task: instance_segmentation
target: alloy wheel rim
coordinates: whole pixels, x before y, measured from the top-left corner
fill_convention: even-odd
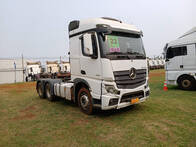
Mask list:
[[[183,80],[182,84],[184,88],[185,86],[186,88],[190,86],[191,84],[192,83],[188,80]]]
[[[87,107],[89,104],[89,100],[87,95],[85,94],[81,96],[80,101],[82,108],[87,109]]]

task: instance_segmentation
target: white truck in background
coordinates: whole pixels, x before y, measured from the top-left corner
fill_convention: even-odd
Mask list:
[[[65,61],[61,61],[60,66],[59,64],[60,68],[60,71],[63,72],[70,72],[71,68],[70,67],[70,63]]]
[[[46,98],[52,102],[56,96],[70,100],[78,104],[82,111],[87,114],[92,114],[94,108],[100,108],[101,110],[118,109],[145,101],[149,96],[148,73],[148,69],[146,56],[142,40],[143,33],[133,25],[126,24],[116,19],[103,17],[103,18],[88,19],[79,21],[77,20],[70,22],[69,27],[69,42],[70,56],[71,78],[70,80],[54,79],[38,79],[36,87],[38,93],[41,98]]]
[[[46,72],[48,73],[52,73],[50,74],[55,73],[60,71],[60,70],[59,66],[58,61],[46,61]]]
[[[149,68],[150,70],[159,69],[163,69],[165,64],[165,61],[162,59],[158,59],[160,58],[156,59],[148,59],[149,64]]]
[[[188,90],[193,90],[196,86],[196,27],[195,27],[177,39],[165,45],[164,52],[166,59],[166,64],[165,68],[166,72],[166,78],[165,76],[168,85],[178,85],[181,89]]]
[[[41,62],[26,62],[26,68],[25,72],[26,76],[26,82],[31,81],[36,81],[38,77],[38,76],[41,72]]]

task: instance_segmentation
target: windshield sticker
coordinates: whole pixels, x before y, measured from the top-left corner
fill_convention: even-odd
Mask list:
[[[109,35],[107,36],[109,47],[110,52],[120,52],[120,48],[118,38],[117,36],[113,36]]]

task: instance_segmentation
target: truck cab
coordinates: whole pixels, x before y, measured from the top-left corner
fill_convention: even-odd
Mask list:
[[[166,58],[166,64],[165,68],[166,72],[166,78],[167,84],[172,85],[178,85],[181,89],[188,90],[194,89],[196,85],[196,28],[193,28],[193,29],[183,35],[176,40],[172,41],[165,46],[164,50]]]
[[[82,111],[88,114],[92,113],[93,108],[97,107],[103,110],[118,109],[145,101],[149,97],[148,74],[148,69],[146,56],[142,40],[143,32],[135,27],[135,26],[123,23],[121,21],[111,18],[107,18],[98,18],[83,20],[76,20],[69,23],[69,42],[70,56],[71,78],[67,85],[71,91],[68,99],[78,103]],[[54,84],[54,94],[61,95],[56,89],[61,89],[60,84]]]
[[[41,62],[26,62],[26,68],[25,72],[26,76],[26,82],[31,81],[36,81],[37,77],[41,72]]]

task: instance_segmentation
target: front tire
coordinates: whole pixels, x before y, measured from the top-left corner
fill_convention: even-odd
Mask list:
[[[91,115],[93,112],[92,95],[91,97],[90,91],[86,88],[82,88],[79,90],[78,97],[78,104],[82,112],[84,112],[86,114]]]
[[[180,89],[187,90],[193,90],[195,85],[195,79],[189,76],[183,76],[185,77],[181,77],[179,81],[179,85]]]

